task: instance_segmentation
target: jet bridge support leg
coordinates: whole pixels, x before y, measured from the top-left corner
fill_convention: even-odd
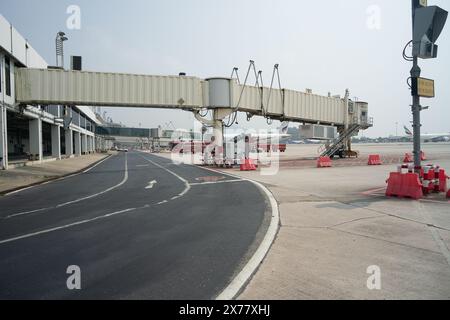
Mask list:
[[[214,160],[215,164],[219,165],[223,165],[225,161],[225,157],[226,153],[224,141],[223,120],[231,114],[234,110],[227,108],[218,108],[213,110],[213,114],[212,119],[206,119],[200,116],[199,112],[194,112],[195,118],[203,124],[213,128],[213,138],[211,146],[205,150],[204,160],[206,160],[212,157]],[[213,158],[211,153],[215,153],[214,154]]]

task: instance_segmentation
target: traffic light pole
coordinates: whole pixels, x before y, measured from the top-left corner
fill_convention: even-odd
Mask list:
[[[420,171],[421,163],[421,123],[420,114],[421,110],[420,101],[420,97],[417,95],[413,95],[412,102],[413,126],[413,147],[414,161],[415,171],[418,172]],[[420,77],[421,73],[421,69],[418,65],[418,59],[417,55],[413,55],[413,67],[411,70],[411,77],[416,78]],[[414,28],[415,12],[416,8],[420,7],[420,3],[419,0],[412,0],[412,15],[413,35],[414,33]]]
[[[416,172],[420,170],[421,164],[421,114],[420,97],[417,95],[413,95],[412,102],[413,126],[413,145],[414,163],[416,170]],[[418,58],[414,57],[413,63],[413,67],[411,71],[411,77],[416,78],[420,77],[421,71],[418,65]]]

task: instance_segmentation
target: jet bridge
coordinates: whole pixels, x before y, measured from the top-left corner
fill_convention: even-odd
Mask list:
[[[205,79],[183,76],[163,76],[81,71],[70,71],[59,69],[41,69],[19,68],[16,71],[16,102],[25,105],[66,105],[153,108],[165,108],[185,110],[194,112],[199,120],[215,128],[219,146],[222,139],[223,119],[235,112],[245,112],[250,116],[262,116],[275,120],[297,122],[305,124],[321,124],[335,126],[341,129],[353,128],[356,124],[361,131],[373,125],[368,117],[368,104],[363,102],[349,104],[348,94],[343,98],[339,97],[323,96],[286,89],[240,84],[233,78],[217,78]],[[200,118],[199,111],[204,108],[213,110],[213,120],[208,120]]]

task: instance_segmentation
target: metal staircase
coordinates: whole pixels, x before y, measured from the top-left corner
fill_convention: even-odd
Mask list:
[[[361,129],[361,125],[359,124],[353,124],[345,131],[339,135],[339,137],[331,141],[332,142],[328,145],[323,145],[319,150],[321,157],[329,156],[330,157],[336,153],[343,145],[348,138],[349,138],[359,130]]]

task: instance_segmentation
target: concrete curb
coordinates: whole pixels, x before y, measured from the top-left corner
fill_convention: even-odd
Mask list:
[[[35,182],[31,184],[14,188],[13,188],[6,190],[0,192],[0,196],[6,196],[18,193],[22,191],[27,190],[34,187],[52,182],[61,180],[65,179],[87,172],[92,169],[96,166],[110,158],[113,155],[109,154],[108,156],[93,163],[85,167],[74,172],[68,173],[60,176],[56,176],[51,178],[45,179],[41,181]]]

